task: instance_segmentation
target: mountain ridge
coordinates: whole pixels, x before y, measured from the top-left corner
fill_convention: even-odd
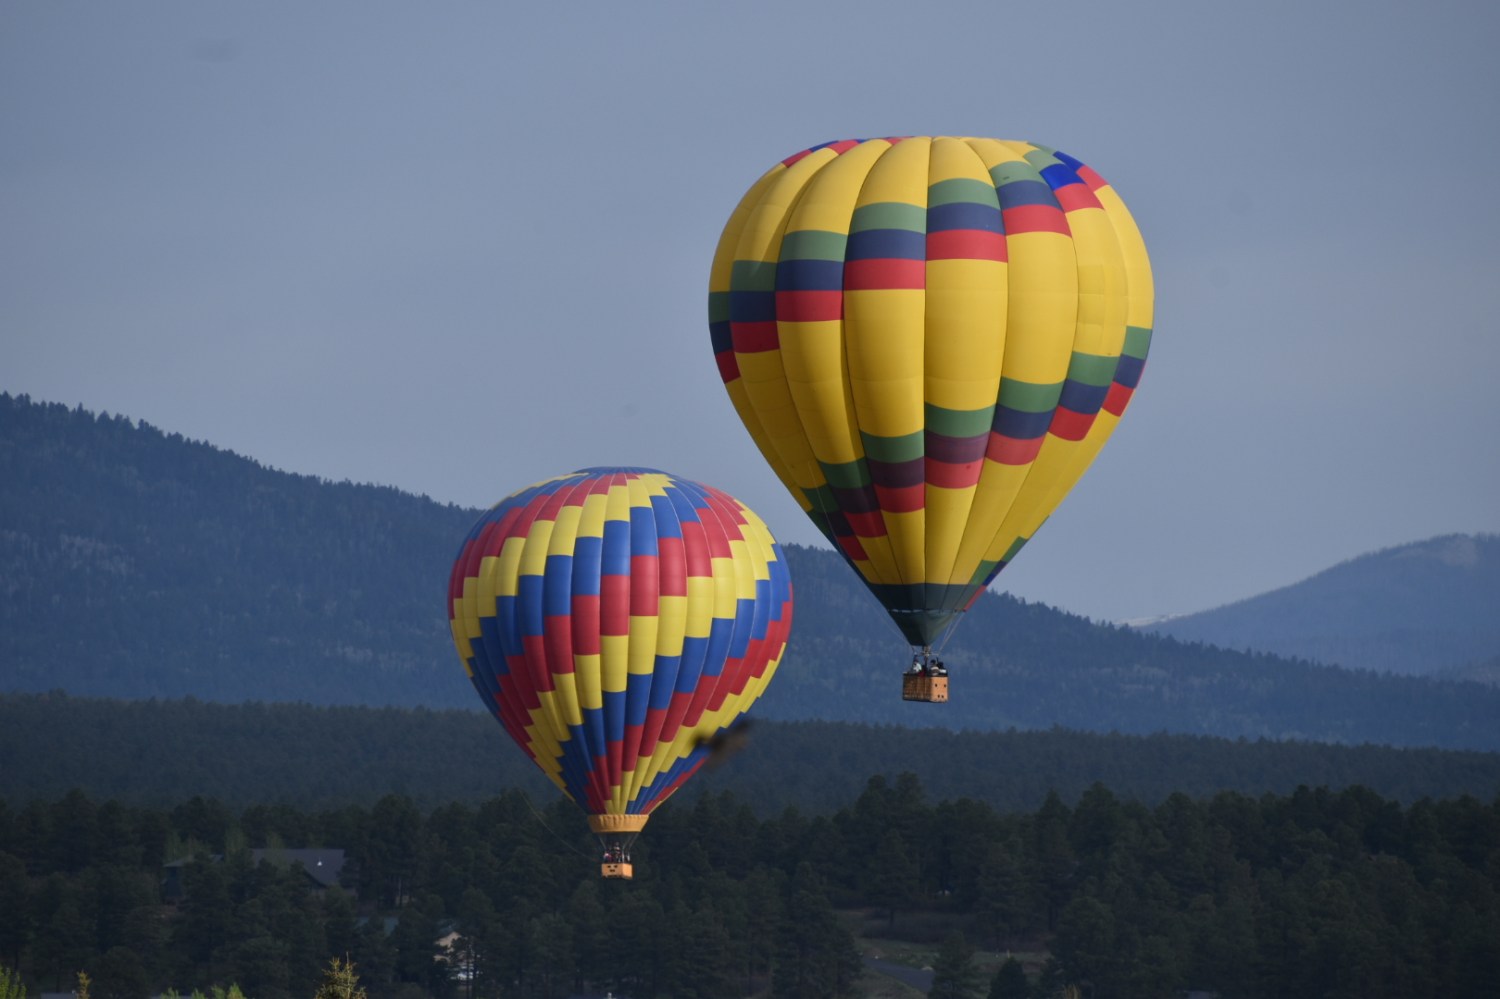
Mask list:
[[[1500,534],[1444,535],[1380,549],[1337,564],[1296,583],[1202,612],[1131,624],[1138,630],[1231,648],[1246,648],[1333,665],[1404,674],[1489,677],[1485,664],[1500,655],[1500,573]]]
[[[339,483],[267,469],[255,461],[130,420],[0,394],[0,558],[0,690],[65,690],[83,696],[474,708],[478,702],[452,652],[443,587],[456,548],[479,513],[385,487]],[[774,721],[823,720],[981,731],[1049,728],[1464,748],[1500,750],[1500,693],[1479,685],[1329,668],[1298,660],[1198,645],[1106,624],[994,592],[982,594],[943,656],[950,666],[954,701],[941,706],[907,704],[898,694],[907,648],[886,616],[834,552],[788,545],[797,608],[788,655],[753,715]]]

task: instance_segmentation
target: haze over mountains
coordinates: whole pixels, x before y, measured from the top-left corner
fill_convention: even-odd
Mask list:
[[[1343,563],[1290,586],[1212,610],[1140,624],[1142,630],[1230,648],[1249,648],[1331,664],[1390,672],[1500,681],[1500,535],[1452,535],[1385,549]]]
[[[0,691],[62,690],[88,696],[478,708],[449,640],[443,595],[451,557],[478,512],[381,487],[336,483],[270,470],[251,460],[123,418],[0,394]],[[1226,650],[1098,623],[998,594],[983,595],[944,654],[953,672],[954,702],[941,706],[903,704],[897,693],[905,651],[900,635],[833,552],[792,546],[787,549],[797,595],[792,640],[778,676],[752,714],[764,719],[837,721],[980,730],[1067,728],[1128,733],[1153,732],[1500,750],[1500,690],[1479,684],[1342,669],[1236,649],[1256,643],[1225,640]],[[1479,595],[1467,617],[1426,616],[1427,635],[1471,635],[1500,651],[1484,629],[1495,600],[1493,537],[1440,542],[1472,547],[1490,596]],[[1344,568],[1371,590],[1342,589],[1378,610],[1372,621],[1394,620],[1383,601],[1403,601],[1383,558],[1366,574],[1359,559]],[[1434,610],[1468,607],[1446,593],[1441,572],[1420,582]],[[1270,619],[1317,617],[1317,589],[1300,606]]]

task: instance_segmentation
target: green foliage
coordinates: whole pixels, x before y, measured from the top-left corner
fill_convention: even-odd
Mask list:
[[[981,986],[981,973],[973,963],[974,951],[961,933],[954,932],[946,936],[933,963],[934,979],[927,995],[936,999],[975,999]]]
[[[335,957],[331,959],[323,974],[323,978],[314,999],[368,999],[367,990],[359,984],[359,980],[354,964],[348,960]]]
[[[1009,957],[999,967],[991,981],[987,999],[1029,999],[1030,989],[1022,964],[1013,957]]]
[[[19,975],[4,964],[0,964],[0,999],[26,999],[27,994],[26,989]]]
[[[912,862],[902,923],[941,945],[934,966],[933,995],[978,995],[987,976],[991,995],[1020,995],[1027,984],[1021,966],[982,964],[967,941],[988,939],[1003,912],[1005,947],[1038,956],[1040,993],[1152,998],[1197,991],[1231,996],[1438,997],[1487,995],[1500,974],[1500,798],[1424,799],[1404,807],[1364,789],[1301,788],[1288,795],[1175,795],[1150,806],[1096,784],[1070,803],[1053,794],[1032,811],[1002,812],[972,801],[927,802],[926,790],[909,774],[875,779],[825,818],[788,811],[762,821],[730,793],[662,806],[637,844],[635,882],[600,882],[585,825],[560,805],[538,819],[518,795],[422,811],[400,799],[314,812],[256,806],[228,814],[229,832],[244,839],[247,824],[294,847],[343,843],[351,867],[386,865],[371,894],[317,893],[290,868],[250,863],[248,853],[198,857],[185,868],[186,898],[171,907],[137,893],[161,871],[141,853],[95,846],[81,865],[52,848],[49,835],[32,835],[41,815],[86,825],[103,815],[127,844],[217,814],[213,807],[125,808],[76,794],[0,813],[0,850],[28,872],[17,899],[26,921],[13,967],[33,981],[71,985],[76,968],[87,968],[94,998],[138,999],[174,984],[230,999],[232,981],[258,999],[311,995],[324,986],[368,989],[369,998],[455,995],[454,967],[470,969],[473,995],[556,996],[609,989],[630,995],[827,997],[860,995],[863,973],[850,920],[886,903],[866,874],[865,843],[888,844]],[[411,822],[416,831],[382,841],[383,826]],[[948,887],[976,867],[984,872],[966,892]],[[440,956],[436,941],[456,932],[454,951]],[[380,898],[395,869],[402,887]]]
[[[772,980],[772,996],[776,999],[828,999],[854,995],[860,972],[860,960],[851,935],[838,918],[821,886],[820,880],[810,866],[803,863],[792,879],[779,934]]]
[[[536,801],[555,801],[556,791],[487,714],[468,712],[253,704],[230,706],[197,702],[123,702],[44,694],[0,694],[0,802],[63,797],[70,789],[135,805],[177,802],[182,814],[128,843],[98,828],[110,815],[80,816],[61,840],[46,832],[65,815],[36,816],[37,832],[81,859],[98,841],[173,859],[226,849],[231,807],[257,806],[247,825],[254,834],[302,840],[307,832],[287,806],[371,805],[388,794],[403,795],[421,807],[486,800],[511,787],[526,790]],[[967,798],[1003,809],[1036,809],[1052,788],[1072,799],[1100,780],[1121,794],[1154,804],[1176,791],[1199,796],[1227,788],[1250,794],[1290,792],[1305,781],[1338,788],[1359,784],[1398,801],[1469,794],[1487,797],[1500,789],[1500,754],[1158,734],[1143,736],[1070,732],[964,732],[809,722],[757,722],[749,731],[750,746],[717,769],[699,773],[682,793],[689,797],[729,789],[767,816],[793,805],[815,814],[859,793],[868,774],[913,773],[932,794],[952,799]],[[0,906],[0,958],[5,953],[6,917]],[[5,890],[5,865],[0,858],[0,894]],[[874,840],[856,845],[873,851]]]

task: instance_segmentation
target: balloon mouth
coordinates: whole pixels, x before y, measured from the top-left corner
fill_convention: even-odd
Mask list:
[[[650,815],[642,814],[605,814],[588,816],[588,823],[591,831],[598,835],[639,833],[648,821]]]

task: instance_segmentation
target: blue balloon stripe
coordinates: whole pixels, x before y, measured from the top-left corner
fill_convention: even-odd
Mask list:
[[[740,599],[736,603],[736,608],[733,629],[733,638],[730,646],[729,657],[737,659],[744,656],[748,648],[751,637],[751,624],[754,612],[753,600]]]
[[[772,322],[776,317],[775,290],[763,291],[742,291],[731,292],[730,299],[730,323]]]
[[[1144,358],[1139,358],[1121,354],[1112,380],[1127,388],[1135,388],[1138,384],[1143,372],[1146,362]]]
[[[926,233],[902,229],[870,229],[851,233],[847,245],[846,260],[892,259],[926,260]]]
[[[772,579],[756,580],[756,595],[752,604],[751,609],[754,616],[752,630],[754,639],[759,640],[766,637],[772,618],[772,603],[771,596],[773,589]]]
[[[473,672],[470,679],[481,699],[491,713],[498,718],[500,714],[497,698],[499,688],[492,673],[487,670],[477,667],[472,657],[469,662]]]
[[[518,593],[515,602],[517,620],[522,636],[539,636],[543,634],[543,611],[544,577],[521,575],[517,582]]]
[[[678,677],[681,671],[682,657],[657,655],[655,659],[655,667],[649,693],[649,708],[653,710],[664,710],[670,705]]]
[[[776,277],[776,287],[778,291],[842,291],[844,266],[841,260],[790,259],[781,261],[777,266]]]
[[[628,576],[631,568],[630,525],[623,521],[610,520],[605,522],[601,548],[600,569],[602,576]]]
[[[606,751],[607,742],[605,708],[586,708],[581,710],[582,723],[579,727],[591,757],[603,757]]]
[[[709,648],[700,677],[716,677],[721,674],[725,661],[730,653],[731,642],[734,636],[735,620],[728,618],[715,618],[710,626]]]
[[[574,557],[570,555],[555,554],[547,557],[545,566],[543,580],[542,614],[546,617],[566,616],[571,613],[574,588],[573,569]]]
[[[487,646],[494,649],[502,662],[504,649],[521,649],[522,637],[515,597],[497,597],[494,618],[480,617],[481,632]]]
[[[732,338],[731,323],[728,319],[710,323],[710,333],[712,351],[716,356],[732,350],[733,342]]]
[[[684,639],[683,652],[679,661],[679,667],[674,686],[675,693],[689,694],[696,690],[710,644],[708,638],[688,636]]]
[[[1108,391],[1108,386],[1093,386],[1069,379],[1064,382],[1062,393],[1059,401],[1059,405],[1079,414],[1096,414],[1102,406]]]
[[[587,801],[589,776],[593,770],[593,762],[588,756],[586,748],[578,739],[568,739],[562,743],[563,755],[559,761],[562,772],[563,783],[571,797],[576,801],[582,803]]]
[[[1069,185],[1083,183],[1075,168],[1065,163],[1057,163],[1046,167],[1041,170],[1041,175],[1053,191]]]
[[[653,511],[650,507],[631,507],[629,525],[629,555],[634,556],[654,556],[658,554],[657,541],[657,528]]]
[[[665,495],[651,497],[651,512],[655,522],[655,530],[656,538],[682,538],[682,531],[672,495],[678,491],[669,487]]]
[[[649,703],[653,677],[649,674],[628,674],[625,693],[624,724],[628,726],[638,726],[644,724]]]
[[[679,488],[669,489],[667,494],[670,499],[679,524],[679,534],[681,523],[701,523],[698,500],[702,493],[681,487],[687,484],[679,484]]]
[[[1004,436],[1018,440],[1032,440],[1043,436],[1051,425],[1053,414],[1052,410],[1041,412],[1029,412],[998,405],[992,423],[992,430]]]
[[[1051,207],[1059,207],[1056,198],[1047,184],[1039,180],[1013,180],[998,187],[996,192],[1003,210],[1030,205],[1041,205]]]
[[[600,595],[601,566],[603,542],[602,538],[579,536],[574,543],[574,554],[572,558],[571,581],[571,593],[573,597],[586,596],[596,596]]]
[[[971,202],[955,202],[929,207],[927,215],[927,229],[928,233],[956,230],[978,230],[996,233],[1003,233],[1001,210],[997,207]]]
[[[615,744],[623,741],[626,722],[626,692],[622,691],[611,692],[606,690],[602,695],[605,745]]]
[[[1066,165],[1076,172],[1076,171],[1084,166],[1082,162],[1062,152],[1052,149],[1051,153],[1057,160]]]

